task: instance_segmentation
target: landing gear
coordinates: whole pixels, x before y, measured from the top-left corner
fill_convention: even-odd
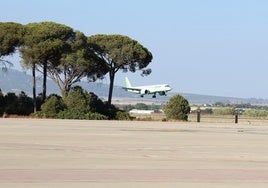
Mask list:
[[[163,91],[158,94],[162,96],[167,96],[165,91]]]
[[[141,95],[139,96],[142,98],[145,96]]]
[[[156,98],[156,95],[153,95],[152,98]]]

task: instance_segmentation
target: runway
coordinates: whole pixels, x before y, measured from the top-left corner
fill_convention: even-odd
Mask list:
[[[108,187],[184,187],[188,188],[199,187],[263,187],[268,187],[268,124],[263,123],[255,124],[196,123],[184,122],[118,121],[49,120],[41,119],[15,119],[0,119],[0,187],[11,188],[53,187],[57,188]]]

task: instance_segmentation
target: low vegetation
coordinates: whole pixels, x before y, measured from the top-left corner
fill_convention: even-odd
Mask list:
[[[47,98],[44,103],[40,103],[40,110],[34,113],[33,110],[33,99],[29,97],[23,92],[17,96],[13,93],[8,93],[4,96],[0,89],[0,115],[3,116],[4,114],[9,115],[19,115],[35,117],[42,118],[48,118],[71,119],[104,120],[109,119],[128,120],[132,119],[127,112],[120,110],[116,107],[108,104],[102,101],[93,93],[89,93],[80,87],[72,87],[64,98],[60,96],[53,94],[48,97]],[[41,101],[41,96],[39,96],[39,101]]]
[[[180,95],[176,95],[172,97],[171,97],[169,101],[167,103],[164,108],[164,111],[166,115],[167,119],[183,120],[186,121],[188,120],[188,114],[189,114],[191,109],[189,105],[189,103],[185,98]]]
[[[133,120],[134,118],[130,116],[128,112],[133,109],[146,110],[153,110],[155,113],[148,115],[140,115],[135,118],[137,120],[145,120],[149,121],[154,120],[164,121],[173,120],[185,120],[196,121],[196,110],[189,111],[189,106],[188,101],[180,96],[174,96],[165,106],[161,105],[138,103],[134,105],[117,106],[109,105],[101,100],[98,96],[90,92],[90,93],[81,88],[82,87],[71,87],[69,92],[63,97],[53,94],[47,97],[44,103],[42,103],[42,95],[38,94],[37,101],[38,111],[34,113],[33,110],[33,99],[22,92],[17,95],[14,93],[8,93],[4,95],[0,89],[0,116],[23,116],[43,118],[75,119],[100,120],[106,120],[110,119],[121,120]],[[257,106],[246,104],[239,104],[238,107],[245,107],[243,108],[235,108],[236,105],[209,106],[205,108],[201,108],[201,121],[216,121],[216,119],[233,122],[235,114],[239,114],[239,119],[250,119],[247,121],[262,119],[267,119],[268,115],[267,107],[263,106]],[[162,110],[162,109],[164,109],[165,115]]]

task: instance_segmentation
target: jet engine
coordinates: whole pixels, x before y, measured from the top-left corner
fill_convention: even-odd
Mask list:
[[[142,92],[139,94],[143,95],[146,94],[149,94],[149,90],[143,89],[139,92]]]
[[[160,97],[161,96],[166,95],[166,92],[164,91],[160,91],[162,92],[159,92]]]

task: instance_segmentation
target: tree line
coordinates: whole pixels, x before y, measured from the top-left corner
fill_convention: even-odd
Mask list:
[[[91,92],[87,92],[79,86],[75,86],[70,88],[67,95],[63,97],[53,94],[49,95],[44,103],[42,103],[42,96],[41,94],[37,96],[37,112],[33,113],[33,99],[25,94],[23,91],[17,95],[14,93],[8,93],[4,95],[0,89],[0,116],[7,117],[10,115],[28,116],[40,118],[47,118],[70,119],[85,119],[104,120],[108,119],[127,120],[131,119],[130,115],[126,112],[118,108],[113,105],[109,105],[105,102],[98,98],[98,96]]]
[[[5,68],[10,62],[6,61],[5,57],[13,54],[18,51],[20,54],[22,64],[26,69],[30,69],[32,74],[32,91],[34,112],[37,112],[36,75],[36,71],[40,72],[43,76],[41,102],[44,103],[47,97],[46,91],[46,87],[47,78],[52,79],[57,85],[62,93],[62,97],[67,97],[68,93],[73,85],[85,77],[90,81],[94,81],[102,78],[108,74],[110,82],[107,105],[111,105],[114,82],[116,73],[120,70],[124,72],[135,72],[140,69],[142,75],[147,75],[151,73],[151,69],[147,68],[153,57],[151,52],[137,41],[127,36],[113,34],[109,35],[103,34],[98,34],[91,36],[86,36],[82,31],[76,31],[71,27],[61,24],[53,22],[43,22],[31,23],[24,25],[19,23],[9,22],[0,22],[0,64]]]

